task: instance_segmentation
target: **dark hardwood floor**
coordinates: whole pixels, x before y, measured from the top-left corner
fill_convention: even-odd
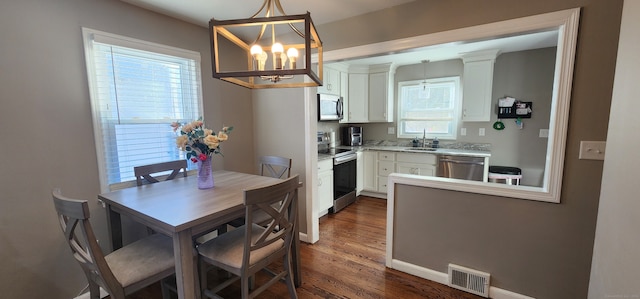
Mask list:
[[[368,197],[359,197],[357,201],[338,213],[325,216],[320,219],[320,240],[315,244],[301,243],[301,263],[303,284],[297,290],[298,298],[402,298],[477,299],[482,297],[471,294],[385,267],[386,200]],[[287,288],[284,283],[278,283],[256,298],[288,298]],[[156,284],[131,296],[136,299],[161,298],[159,285]],[[231,285],[221,295],[226,298],[240,298],[239,286]],[[259,284],[267,278],[258,275],[257,282]],[[215,283],[216,276],[211,274],[210,283]]]

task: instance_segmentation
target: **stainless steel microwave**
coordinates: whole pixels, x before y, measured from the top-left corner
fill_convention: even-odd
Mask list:
[[[343,100],[340,96],[327,94],[317,94],[318,104],[318,121],[332,121],[339,120],[343,119]]]

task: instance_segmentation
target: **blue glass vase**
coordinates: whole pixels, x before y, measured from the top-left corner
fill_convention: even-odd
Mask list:
[[[214,180],[212,172],[212,158],[207,156],[207,159],[203,161],[199,161],[197,164],[198,170],[198,189],[209,189],[214,187]]]

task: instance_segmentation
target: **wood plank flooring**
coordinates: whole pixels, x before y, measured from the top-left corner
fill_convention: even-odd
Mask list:
[[[385,267],[386,200],[368,197],[359,197],[356,202],[338,213],[325,216],[320,219],[320,240],[315,244],[301,243],[301,263],[303,284],[297,290],[298,298],[399,298],[478,299],[482,297],[471,294]],[[280,283],[271,287],[256,298],[289,298],[286,286]],[[131,296],[136,299],[161,298],[159,285],[156,284]],[[226,298],[240,298],[239,287],[231,285],[221,295]],[[259,285],[266,277],[258,276],[257,281]],[[209,283],[215,283],[215,275],[211,275]]]

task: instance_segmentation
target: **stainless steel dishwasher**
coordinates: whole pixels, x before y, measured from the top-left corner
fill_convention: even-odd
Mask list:
[[[479,181],[483,181],[484,169],[484,158],[482,157],[461,156],[451,155],[438,155],[438,159],[437,176],[440,177],[461,179]]]

